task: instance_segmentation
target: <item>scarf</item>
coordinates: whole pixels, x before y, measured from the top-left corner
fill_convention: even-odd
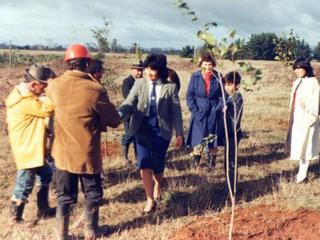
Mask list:
[[[213,72],[206,72],[201,75],[203,75],[205,87],[206,95],[207,96],[209,95],[210,85],[211,80],[213,76]]]

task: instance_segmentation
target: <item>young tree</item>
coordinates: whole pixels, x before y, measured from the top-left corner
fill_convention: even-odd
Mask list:
[[[109,42],[108,40],[110,28],[110,21],[109,21],[104,18],[103,19],[103,26],[98,28],[98,27],[94,29],[91,29],[91,31],[95,40],[96,40],[98,48],[98,58],[104,59],[105,58],[105,54],[108,50],[109,52]]]
[[[237,32],[233,31],[229,34],[228,38],[224,38],[222,41],[218,42],[214,35],[209,32],[209,28],[213,26],[216,27],[217,23],[213,22],[209,22],[203,26],[201,30],[199,30],[197,34],[198,38],[204,42],[204,46],[206,50],[210,52],[219,59],[224,59],[229,52],[234,65],[235,63],[234,59],[235,54],[239,52],[242,46],[241,42],[237,44],[234,40],[236,33]],[[237,167],[237,144],[235,147],[235,161],[234,182],[230,182],[229,168],[230,170],[229,161],[229,141],[233,141],[237,142],[237,138],[236,129],[234,129],[234,139],[229,139],[227,129],[227,124],[226,113],[223,116],[223,122],[225,133],[225,138],[226,142],[225,146],[226,156],[226,177],[230,199],[231,199],[232,208],[232,212],[230,217],[229,236],[229,240],[233,239],[232,238],[233,227],[235,208],[235,196],[237,183],[236,179]],[[191,11],[187,3],[181,0],[176,0],[177,7],[183,10],[185,14],[189,15],[192,19],[192,21],[196,21],[198,18],[193,10]],[[219,80],[219,84],[222,92],[224,92],[223,87],[221,74],[218,74]],[[226,98],[224,94],[222,94],[222,100],[225,109],[226,106]],[[234,117],[233,120],[237,122],[237,118]]]
[[[111,51],[112,53],[117,52],[118,42],[117,44],[117,39],[113,39],[111,45]]]
[[[298,36],[293,34],[293,29],[291,29],[288,38],[285,34],[281,37],[275,40],[276,48],[275,46],[276,55],[274,59],[280,61],[286,66],[288,66],[291,61],[294,60],[295,56],[294,52],[296,48],[298,39]]]

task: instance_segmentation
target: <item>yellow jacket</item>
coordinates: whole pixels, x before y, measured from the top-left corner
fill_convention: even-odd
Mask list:
[[[54,105],[48,98],[44,97],[40,101],[38,97],[28,90],[26,83],[21,83],[15,87],[6,100],[7,114],[7,122],[11,147],[16,163],[17,169],[26,169],[38,167],[44,165],[45,149],[45,118],[51,116],[53,112]]]

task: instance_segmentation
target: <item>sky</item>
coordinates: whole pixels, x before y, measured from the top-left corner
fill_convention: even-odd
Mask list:
[[[207,22],[215,22],[219,25],[210,31],[219,39],[228,35],[232,30],[236,30],[239,37],[248,39],[251,34],[266,32],[275,32],[278,36],[289,33],[291,29],[302,39],[308,42],[311,46],[315,46],[320,40],[320,5],[317,0],[193,0],[185,0],[198,17],[198,21],[192,22],[190,18],[174,5],[174,0],[0,0],[0,43],[11,43],[20,45],[33,44],[42,44],[49,45],[60,44],[65,46],[77,42],[86,44],[96,42],[90,30],[103,26],[104,18],[111,22],[109,39],[117,39],[120,44],[127,47],[136,42],[141,46],[147,48],[155,47],[168,48],[172,47],[179,49],[187,45],[200,45],[201,43],[196,36],[197,31]]]

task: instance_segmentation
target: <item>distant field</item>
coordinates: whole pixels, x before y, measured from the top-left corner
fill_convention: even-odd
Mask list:
[[[16,53],[22,54],[37,55],[48,55],[52,54],[59,55],[63,55],[64,52],[62,51],[53,51],[37,50],[25,50],[13,49],[12,51]],[[11,51],[8,49],[0,49],[0,54],[4,53],[8,53]]]

